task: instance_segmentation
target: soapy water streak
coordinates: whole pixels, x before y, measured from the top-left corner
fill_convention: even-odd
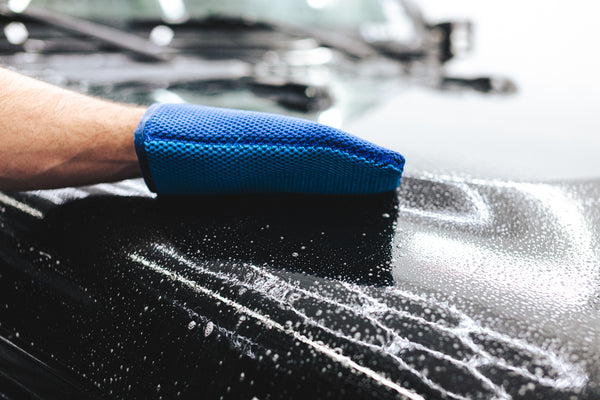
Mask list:
[[[197,325],[206,327],[210,325],[212,329],[227,339],[233,348],[239,351],[246,356],[253,359],[257,359],[256,349],[260,345],[251,339],[241,335],[234,331],[225,328],[214,323],[206,317],[199,314],[192,309],[181,303],[176,300],[172,300],[173,304],[187,312],[189,316]],[[135,260],[141,262],[142,258],[140,258]],[[143,260],[144,265],[149,261]],[[209,336],[210,334],[203,333],[205,336]]]
[[[460,321],[457,326],[448,326],[387,305],[380,300],[382,296],[373,297],[363,286],[346,283],[341,284],[348,293],[356,294],[362,303],[351,304],[351,296],[329,298],[323,293],[304,289],[280,277],[270,273],[264,267],[247,264],[243,266],[254,271],[257,275],[247,276],[242,280],[235,276],[203,267],[179,252],[158,244],[155,249],[187,266],[220,279],[254,290],[288,308],[309,324],[350,342],[383,352],[394,360],[399,366],[417,377],[423,382],[449,398],[462,399],[466,398],[443,388],[415,368],[410,367],[399,355],[402,351],[413,350],[424,352],[433,358],[444,360],[467,371],[487,388],[492,390],[496,399],[511,398],[502,387],[494,383],[479,370],[483,367],[492,366],[513,372],[529,381],[560,390],[580,391],[587,383],[587,376],[581,367],[567,361],[565,357],[527,342],[485,328],[455,307],[394,288],[384,289],[384,297],[397,297],[429,305],[446,312]],[[535,185],[519,183],[502,183],[506,187],[515,188],[547,207],[573,240],[574,252],[596,259],[597,255],[592,242],[579,239],[592,237],[591,229],[567,196],[560,188],[554,188],[549,185]],[[365,319],[388,335],[388,340],[380,345],[361,340],[325,326],[291,305],[289,295],[294,292],[322,303],[336,306]],[[452,337],[474,353],[468,360],[459,359],[403,337],[399,331],[386,325],[385,321],[380,317],[385,314],[394,314]],[[475,188],[489,182],[476,182],[474,188],[465,182],[442,180],[446,184],[452,184],[465,193],[474,207],[473,212],[466,215],[447,215],[401,206],[398,211],[461,224],[482,225],[489,224],[493,216],[493,211]],[[89,189],[51,190],[30,192],[57,205],[100,192],[118,195],[135,195],[152,197],[140,180],[133,180],[114,185],[98,185]],[[557,376],[552,378],[533,374],[526,367],[512,365],[505,359],[492,355],[472,339],[473,336],[484,336],[504,345],[509,349],[526,352],[544,361],[544,365],[557,372]],[[14,198],[0,193],[0,203],[20,210],[38,219],[43,219],[45,210],[36,208]],[[239,337],[244,343],[240,348],[250,349],[254,343],[250,339]],[[134,253],[131,258],[148,266],[149,261]],[[233,341],[238,335],[231,331],[221,332]],[[163,275],[173,273],[154,264]],[[248,356],[255,357],[254,351],[244,351]],[[346,298],[347,304],[340,302]]]
[[[423,352],[434,359],[443,360],[468,373],[486,388],[492,392],[495,399],[508,399],[512,397],[502,387],[494,383],[478,369],[484,366],[494,366],[506,369],[532,382],[562,390],[580,390],[588,379],[582,369],[570,363],[557,354],[526,342],[506,336],[482,326],[454,307],[394,288],[385,289],[386,297],[406,299],[440,309],[457,319],[459,323],[455,326],[446,326],[441,323],[432,322],[422,317],[400,309],[392,308],[372,296],[361,286],[343,282],[342,286],[348,293],[355,294],[360,300],[360,304],[342,304],[339,298],[332,298],[316,292],[304,289],[257,266],[249,264],[242,264],[257,274],[246,274],[243,280],[229,274],[204,267],[171,248],[158,244],[153,247],[157,250],[186,266],[203,273],[250,290],[259,290],[261,294],[289,309],[304,320],[305,324],[315,326],[324,331],[348,341],[375,351],[383,352],[397,363],[399,367],[415,376],[422,382],[448,398],[462,400],[467,398],[436,383],[420,371],[407,364],[401,357],[400,352],[408,350],[415,350]],[[325,326],[291,305],[290,298],[291,293],[298,293],[319,303],[335,306],[367,320],[374,326],[387,334],[389,339],[382,344],[371,343]],[[385,314],[392,314],[412,321],[421,326],[427,326],[455,340],[472,351],[474,355],[465,360],[427,347],[402,336],[380,318]],[[511,350],[525,351],[536,356],[558,373],[557,377],[550,378],[533,374],[524,367],[511,365],[505,360],[489,353],[472,339],[470,335],[484,335],[506,345]],[[149,261],[134,253],[131,258],[139,262],[143,260],[146,267]],[[160,272],[165,272],[171,277],[174,273],[156,265]],[[382,376],[369,369],[369,374],[375,374],[379,383]],[[351,359],[346,356],[346,367]],[[273,326],[278,322],[272,321],[268,325]],[[327,354],[321,347],[320,352]]]
[[[284,333],[292,336],[297,340],[308,345],[315,350],[327,356],[341,365],[346,367],[357,373],[362,374],[372,379],[378,383],[391,389],[411,400],[425,400],[423,397],[399,385],[382,375],[371,369],[358,364],[349,357],[338,353],[333,349],[324,344],[314,340],[277,322],[266,316],[200,285],[196,282],[163,267],[136,254],[131,254],[130,259],[185,285],[198,293],[204,294],[233,308],[238,312],[259,321],[265,325]]]
[[[398,208],[399,212],[404,213],[411,214],[437,221],[443,221],[461,225],[482,226],[488,225],[492,220],[493,215],[490,207],[479,192],[465,183],[431,179],[429,179],[430,182],[454,186],[467,197],[466,202],[473,206],[474,210],[467,214],[450,214],[447,210],[435,211],[431,211],[425,210],[419,207],[413,207],[400,204]]]

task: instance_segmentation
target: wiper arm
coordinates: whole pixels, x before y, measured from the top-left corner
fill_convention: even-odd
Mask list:
[[[21,18],[43,23],[57,29],[84,35],[101,41],[121,49],[126,50],[148,59],[158,61],[166,61],[170,59],[170,54],[163,48],[154,44],[150,41],[119,29],[96,23],[83,19],[64,15],[44,9],[29,7],[24,11],[17,13],[12,11],[5,5],[0,5],[0,15],[10,18]]]
[[[284,24],[269,20],[256,20],[239,16],[231,16],[220,14],[212,14],[203,19],[194,21],[196,23],[212,26],[235,27],[265,29],[283,33],[292,36],[306,36],[314,39],[323,46],[332,48],[354,58],[363,59],[377,56],[379,53],[374,47],[357,37],[352,37],[329,30],[312,27],[306,27],[288,24]]]

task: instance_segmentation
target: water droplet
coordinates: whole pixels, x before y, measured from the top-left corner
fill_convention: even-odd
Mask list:
[[[292,255],[292,257],[298,257],[299,255],[299,253],[295,252],[293,252]]]
[[[214,324],[213,323],[209,321],[206,325],[204,332],[205,337],[207,337],[212,333],[214,328]]]

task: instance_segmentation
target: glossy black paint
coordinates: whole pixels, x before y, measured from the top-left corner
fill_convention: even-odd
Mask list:
[[[142,398],[155,394],[170,397],[180,391],[189,395],[222,393],[243,372],[259,389],[237,387],[232,395],[276,393],[323,390],[322,384],[300,390],[287,380],[275,379],[278,374],[268,362],[256,364],[256,356],[266,357],[272,340],[280,347],[276,352],[295,348],[293,339],[275,329],[265,331],[264,326],[252,320],[242,325],[231,306],[214,306],[212,297],[199,295],[189,288],[133,261],[132,256],[145,258],[197,282],[250,308],[264,300],[251,291],[237,298],[244,286],[212,275],[220,271],[236,277],[253,272],[254,265],[286,265],[289,271],[274,270],[285,281],[299,278],[312,286],[311,275],[340,277],[364,284],[391,285],[389,240],[393,218],[371,219],[373,212],[394,213],[394,196],[388,195],[350,199],[279,196],[165,200],[103,196],[77,200],[49,210],[43,219],[5,239],[2,253],[4,262],[2,298],[12,306],[3,310],[1,321],[14,329],[11,338],[17,342],[33,342],[36,348],[120,396]],[[194,260],[210,270],[203,273],[173,262],[173,254],[196,254]],[[272,301],[259,307],[262,314],[288,314],[282,306]],[[293,369],[299,355],[282,355]],[[208,322],[215,324],[216,334],[205,337]],[[222,374],[206,373],[219,367],[224,362]],[[239,348],[230,348],[232,340],[240,342]],[[323,379],[320,372],[307,380]],[[197,323],[197,329],[187,329],[192,321]],[[372,265],[368,272],[361,265]],[[256,336],[263,337],[253,345]],[[171,385],[179,380],[179,388]]]
[[[286,195],[156,199],[141,190],[141,183],[7,195],[2,198],[0,258],[1,332],[8,342],[46,362],[49,371],[59,371],[111,398],[293,398],[350,396],[354,398],[502,398],[595,398],[598,389],[592,381],[559,385],[565,373],[558,368],[548,344],[561,339],[548,333],[508,339],[501,324],[493,328],[461,328],[469,317],[458,309],[413,290],[400,289],[404,284],[391,278],[391,271],[402,266],[395,258],[412,247],[399,248],[396,243],[411,239],[419,230],[405,230],[412,223],[431,231],[462,228],[441,218],[432,226],[426,213],[454,216],[478,215],[472,190],[489,199],[504,198],[487,205],[511,209],[526,206],[529,200],[500,187],[458,184],[405,178],[401,192],[359,197],[290,196]],[[579,338],[563,342],[562,348],[576,355]],[[581,348],[588,358],[585,368],[591,372],[597,356]],[[479,229],[473,222],[463,227],[463,237]],[[485,356],[491,360],[476,368],[470,362]],[[494,227],[507,223],[494,211]],[[19,382],[19,374],[7,374],[13,382]],[[590,184],[572,192],[597,187]]]

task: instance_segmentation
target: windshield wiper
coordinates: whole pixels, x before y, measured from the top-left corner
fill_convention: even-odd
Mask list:
[[[162,61],[166,61],[170,59],[170,53],[164,48],[156,45],[150,41],[119,29],[96,23],[83,19],[64,15],[44,9],[29,7],[23,11],[18,13],[12,11],[5,5],[0,5],[0,15],[11,18],[34,21],[43,23],[57,29],[79,34],[93,38],[122,50],[126,50],[149,60]]]
[[[409,60],[423,58],[428,51],[421,45],[415,46],[392,41],[386,42],[369,42],[358,35],[351,35],[337,32],[333,30],[314,27],[301,26],[269,20],[249,18],[244,16],[221,14],[212,14],[203,18],[197,19],[190,19],[183,23],[172,24],[172,26],[196,26],[200,28],[214,28],[225,29],[229,31],[252,30],[261,30],[277,32],[294,37],[308,37],[314,39],[322,46],[331,48],[353,58],[358,59],[376,58],[382,56],[400,60]]]
[[[337,50],[353,58],[362,59],[378,56],[380,53],[372,46],[358,37],[354,37],[338,33],[334,31],[312,27],[306,27],[289,24],[285,24],[269,20],[257,19],[253,19],[242,16],[232,16],[221,14],[212,14],[204,18],[191,20],[186,23],[176,25],[194,24],[201,26],[237,29],[259,29],[268,30],[285,34],[290,36],[305,37],[309,37],[316,40],[320,45]]]

